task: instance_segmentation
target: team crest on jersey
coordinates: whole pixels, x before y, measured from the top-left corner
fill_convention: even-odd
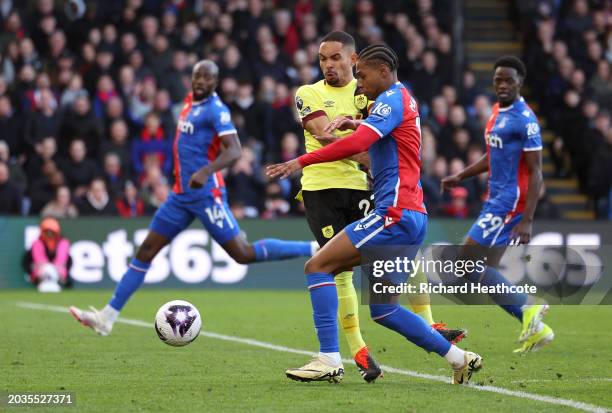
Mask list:
[[[327,226],[322,228],[322,233],[325,238],[330,239],[334,236],[334,230],[332,225]]]
[[[183,120],[179,120],[178,124],[178,128],[180,132],[189,134],[193,134],[194,132],[194,126],[191,122]]]
[[[335,102],[331,100],[328,100],[324,102],[324,106],[327,108],[330,108],[335,106]]]
[[[503,141],[501,137],[500,137],[496,134],[490,134],[486,135],[486,141],[488,145],[492,148],[503,148]]]
[[[365,109],[367,105],[367,101],[368,101],[366,96],[362,94],[361,94],[354,97],[354,103],[356,108],[360,110],[361,110]]]
[[[298,110],[302,110],[303,106],[303,100],[298,96],[296,96],[295,99],[296,106]]]

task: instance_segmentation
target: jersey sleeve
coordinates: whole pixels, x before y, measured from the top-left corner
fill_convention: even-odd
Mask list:
[[[542,150],[542,141],[540,129],[539,124],[536,117],[531,113],[529,117],[525,119],[522,124],[520,132],[521,136],[522,144],[523,151],[535,151]]]
[[[381,138],[391,133],[401,123],[403,116],[403,104],[401,94],[397,91],[391,95],[384,93],[379,96],[374,103],[367,118],[361,123],[365,126],[376,132]]]
[[[326,113],[321,108],[322,106],[318,95],[311,86],[307,85],[301,87],[296,91],[295,100],[296,107],[303,126],[310,120],[320,116],[326,116]]]
[[[218,110],[213,111],[213,127],[215,131],[219,137],[232,134],[236,134],[237,131],[233,123],[231,118],[231,114],[228,108],[225,105],[221,104],[215,108]]]

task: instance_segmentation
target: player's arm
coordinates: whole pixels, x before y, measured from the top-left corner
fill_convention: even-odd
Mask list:
[[[342,139],[332,135],[331,132],[336,129],[341,129],[337,126],[333,127],[333,129],[329,130],[329,125],[337,125],[339,124],[335,119],[330,123],[326,115],[322,115],[310,119],[303,123],[304,128],[324,146],[328,145],[338,140]],[[370,160],[367,151],[347,158],[364,165],[369,168],[370,164]],[[340,124],[344,129],[357,129],[358,124],[348,118],[342,118],[348,121]]]
[[[518,239],[519,244],[526,244],[530,242],[532,231],[533,218],[538,201],[540,189],[543,181],[542,170],[541,150],[535,151],[524,151],[524,159],[529,173],[529,177],[525,207],[523,213],[523,217],[513,230],[512,239]]]
[[[380,138],[380,135],[370,128],[365,126],[360,126],[354,133],[346,137],[314,151],[282,164],[278,164],[269,166],[266,171],[267,175],[271,177],[279,177],[284,178],[301,169],[309,165],[345,159],[351,156],[365,151]]]
[[[237,133],[232,133],[220,137],[221,143],[221,150],[216,159],[193,174],[188,185],[192,188],[200,188],[206,183],[210,175],[229,166],[241,156],[241,145]]]
[[[441,190],[450,189],[458,185],[462,181],[471,177],[479,175],[489,170],[489,166],[486,153],[476,162],[457,174],[446,177],[441,180]]]

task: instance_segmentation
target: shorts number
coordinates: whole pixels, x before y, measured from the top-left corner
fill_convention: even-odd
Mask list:
[[[225,218],[226,218],[225,210],[218,206],[219,205],[214,205],[212,208],[210,207],[205,208],[205,211],[208,216],[210,222],[217,225],[219,228],[223,228]]]
[[[490,213],[486,213],[484,217],[477,221],[478,226],[483,229],[483,239],[487,238],[490,234],[496,231],[501,227],[503,223],[503,219],[499,216],[495,216]]]
[[[370,201],[366,199],[361,199],[358,205],[359,210],[362,210],[363,212],[363,217],[368,216],[370,211],[371,205]]]

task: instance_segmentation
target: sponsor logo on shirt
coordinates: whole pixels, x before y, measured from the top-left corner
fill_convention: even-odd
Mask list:
[[[192,135],[194,132],[194,125],[189,121],[179,120],[178,124],[178,128],[180,132]]]
[[[492,148],[503,148],[503,141],[501,137],[500,137],[496,134],[488,134],[487,136],[486,134],[486,139],[487,145],[491,147]]]

